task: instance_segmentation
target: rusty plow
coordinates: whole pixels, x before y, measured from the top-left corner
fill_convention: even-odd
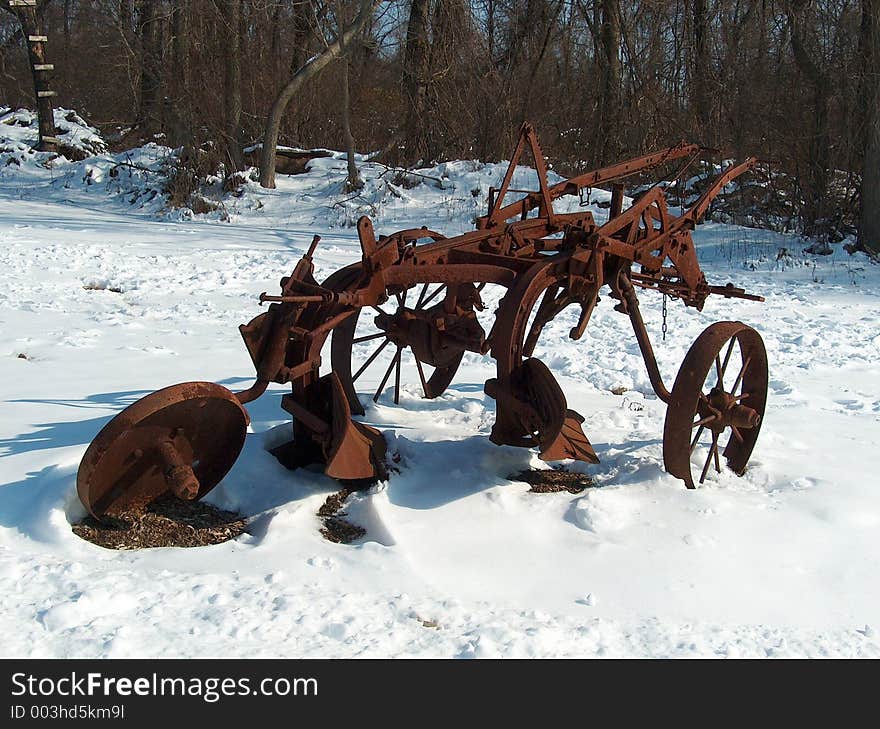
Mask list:
[[[243,446],[249,419],[245,405],[263,395],[271,382],[290,386],[280,404],[292,417],[288,440],[271,451],[289,469],[319,462],[328,476],[357,484],[385,478],[385,443],[380,432],[354,418],[365,413],[364,403],[389,391],[394,404],[400,401],[404,368],[422,397],[435,398],[446,392],[467,352],[493,357],[497,373],[485,383],[485,392],[496,401],[496,420],[490,437],[494,443],[537,449],[544,460],[574,459],[596,464],[599,460],[584,430],[585,417],[571,409],[553,373],[535,354],[544,328],[569,305],[580,311],[569,337],[580,339],[603,292],[631,322],[654,392],[668,406],[663,435],[663,459],[666,470],[691,488],[724,463],[738,475],[745,470],[762,425],[768,382],[766,351],[758,332],[739,321],[722,321],[708,327],[691,346],[670,391],[664,384],[640,310],[638,291],[649,290],[701,311],[709,296],[763,300],[734,287],[709,285],[700,266],[691,234],[722,187],[755,165],[754,158],[726,169],[690,207],[673,214],[662,185],[649,186],[624,209],[625,185],[661,167],[677,166],[681,174],[702,150],[686,143],[549,184],[545,161],[532,126],[524,124],[501,187],[489,189],[488,208],[472,231],[451,238],[423,227],[378,236],[366,216],[357,223],[362,259],[317,282],[312,259],[320,240],[317,236],[276,293],[259,297],[269,308],[239,329],[257,372],[253,386],[236,394],[213,383],[191,382],[167,387],[129,406],[102,429],[87,450],[78,472],[78,493],[89,512],[98,517],[144,506],[166,492],[182,499],[200,499],[225,477]],[[554,210],[556,200],[599,186],[612,190],[608,219],[600,224],[586,208],[564,213]],[[514,169],[529,152],[538,175],[538,189],[524,193],[510,189]],[[481,293],[489,283],[506,291],[488,333],[476,314],[484,309]],[[368,381],[380,383],[374,392],[358,389]]]

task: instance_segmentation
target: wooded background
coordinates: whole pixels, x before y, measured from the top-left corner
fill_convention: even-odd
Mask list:
[[[806,233],[822,237],[861,223],[863,242],[880,250],[880,0],[393,0],[374,3],[365,26],[324,69],[302,80],[280,117],[279,144],[382,151],[382,161],[408,166],[453,158],[501,159],[507,154],[524,119],[536,124],[546,153],[560,171],[569,173],[686,139],[719,149],[719,157],[756,155],[771,160],[794,181],[793,196]],[[57,105],[75,109],[121,145],[157,138],[173,146],[196,146],[212,141],[229,170],[247,164],[241,150],[263,139],[271,106],[296,73],[325,51],[362,7],[357,1],[189,0],[40,0],[36,9],[47,43]],[[0,13],[0,103],[34,107],[34,93],[21,26],[13,13]]]

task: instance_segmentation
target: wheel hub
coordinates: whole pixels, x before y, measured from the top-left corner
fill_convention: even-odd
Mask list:
[[[446,313],[441,304],[424,310],[415,310],[400,306],[393,314],[378,313],[374,320],[375,326],[385,332],[389,340],[399,348],[409,347],[420,361],[435,367],[449,367],[460,359],[462,351],[467,350],[479,352],[485,339],[485,334],[472,311]]]
[[[757,411],[741,403],[740,398],[716,387],[711,390],[708,396],[702,398],[698,409],[702,419],[705,419],[705,427],[719,433],[731,426],[738,428],[749,429],[756,427],[760,423],[761,417]]]

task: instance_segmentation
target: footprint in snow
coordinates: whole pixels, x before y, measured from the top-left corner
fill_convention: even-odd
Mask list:
[[[787,383],[781,380],[771,380],[768,384],[774,395],[788,395],[793,392],[793,388]]]
[[[860,410],[864,409],[865,405],[862,401],[857,400],[853,399],[842,399],[840,400],[835,400],[835,403],[845,409],[851,411]]]

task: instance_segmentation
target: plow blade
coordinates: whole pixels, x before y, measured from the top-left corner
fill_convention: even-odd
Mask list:
[[[386,444],[380,432],[374,428],[352,420],[349,403],[338,377],[332,372],[331,377],[333,419],[332,426],[332,438],[327,451],[327,462],[325,473],[331,477],[344,480],[367,479],[380,475],[377,470],[384,472],[383,464],[386,450]]]
[[[565,397],[559,385],[547,367],[538,359],[530,358],[514,369],[504,385],[496,378],[486,381],[485,392],[496,400],[496,422],[490,438],[496,444],[539,448],[539,457],[545,461],[572,459],[598,464],[599,459],[581,427],[585,419],[575,411],[568,409]]]
[[[585,421],[582,415],[568,408],[567,414],[560,432],[553,441],[543,446],[539,454],[540,458],[545,461],[572,459],[595,464],[599,463],[599,459],[580,425]]]
[[[285,395],[281,406],[294,416],[293,439],[269,451],[287,468],[293,469],[315,463],[324,463],[324,472],[330,477],[342,480],[384,479],[387,475],[384,464],[386,449],[384,438],[378,430],[352,419],[349,403],[338,376],[333,372],[320,379],[301,393]]]

